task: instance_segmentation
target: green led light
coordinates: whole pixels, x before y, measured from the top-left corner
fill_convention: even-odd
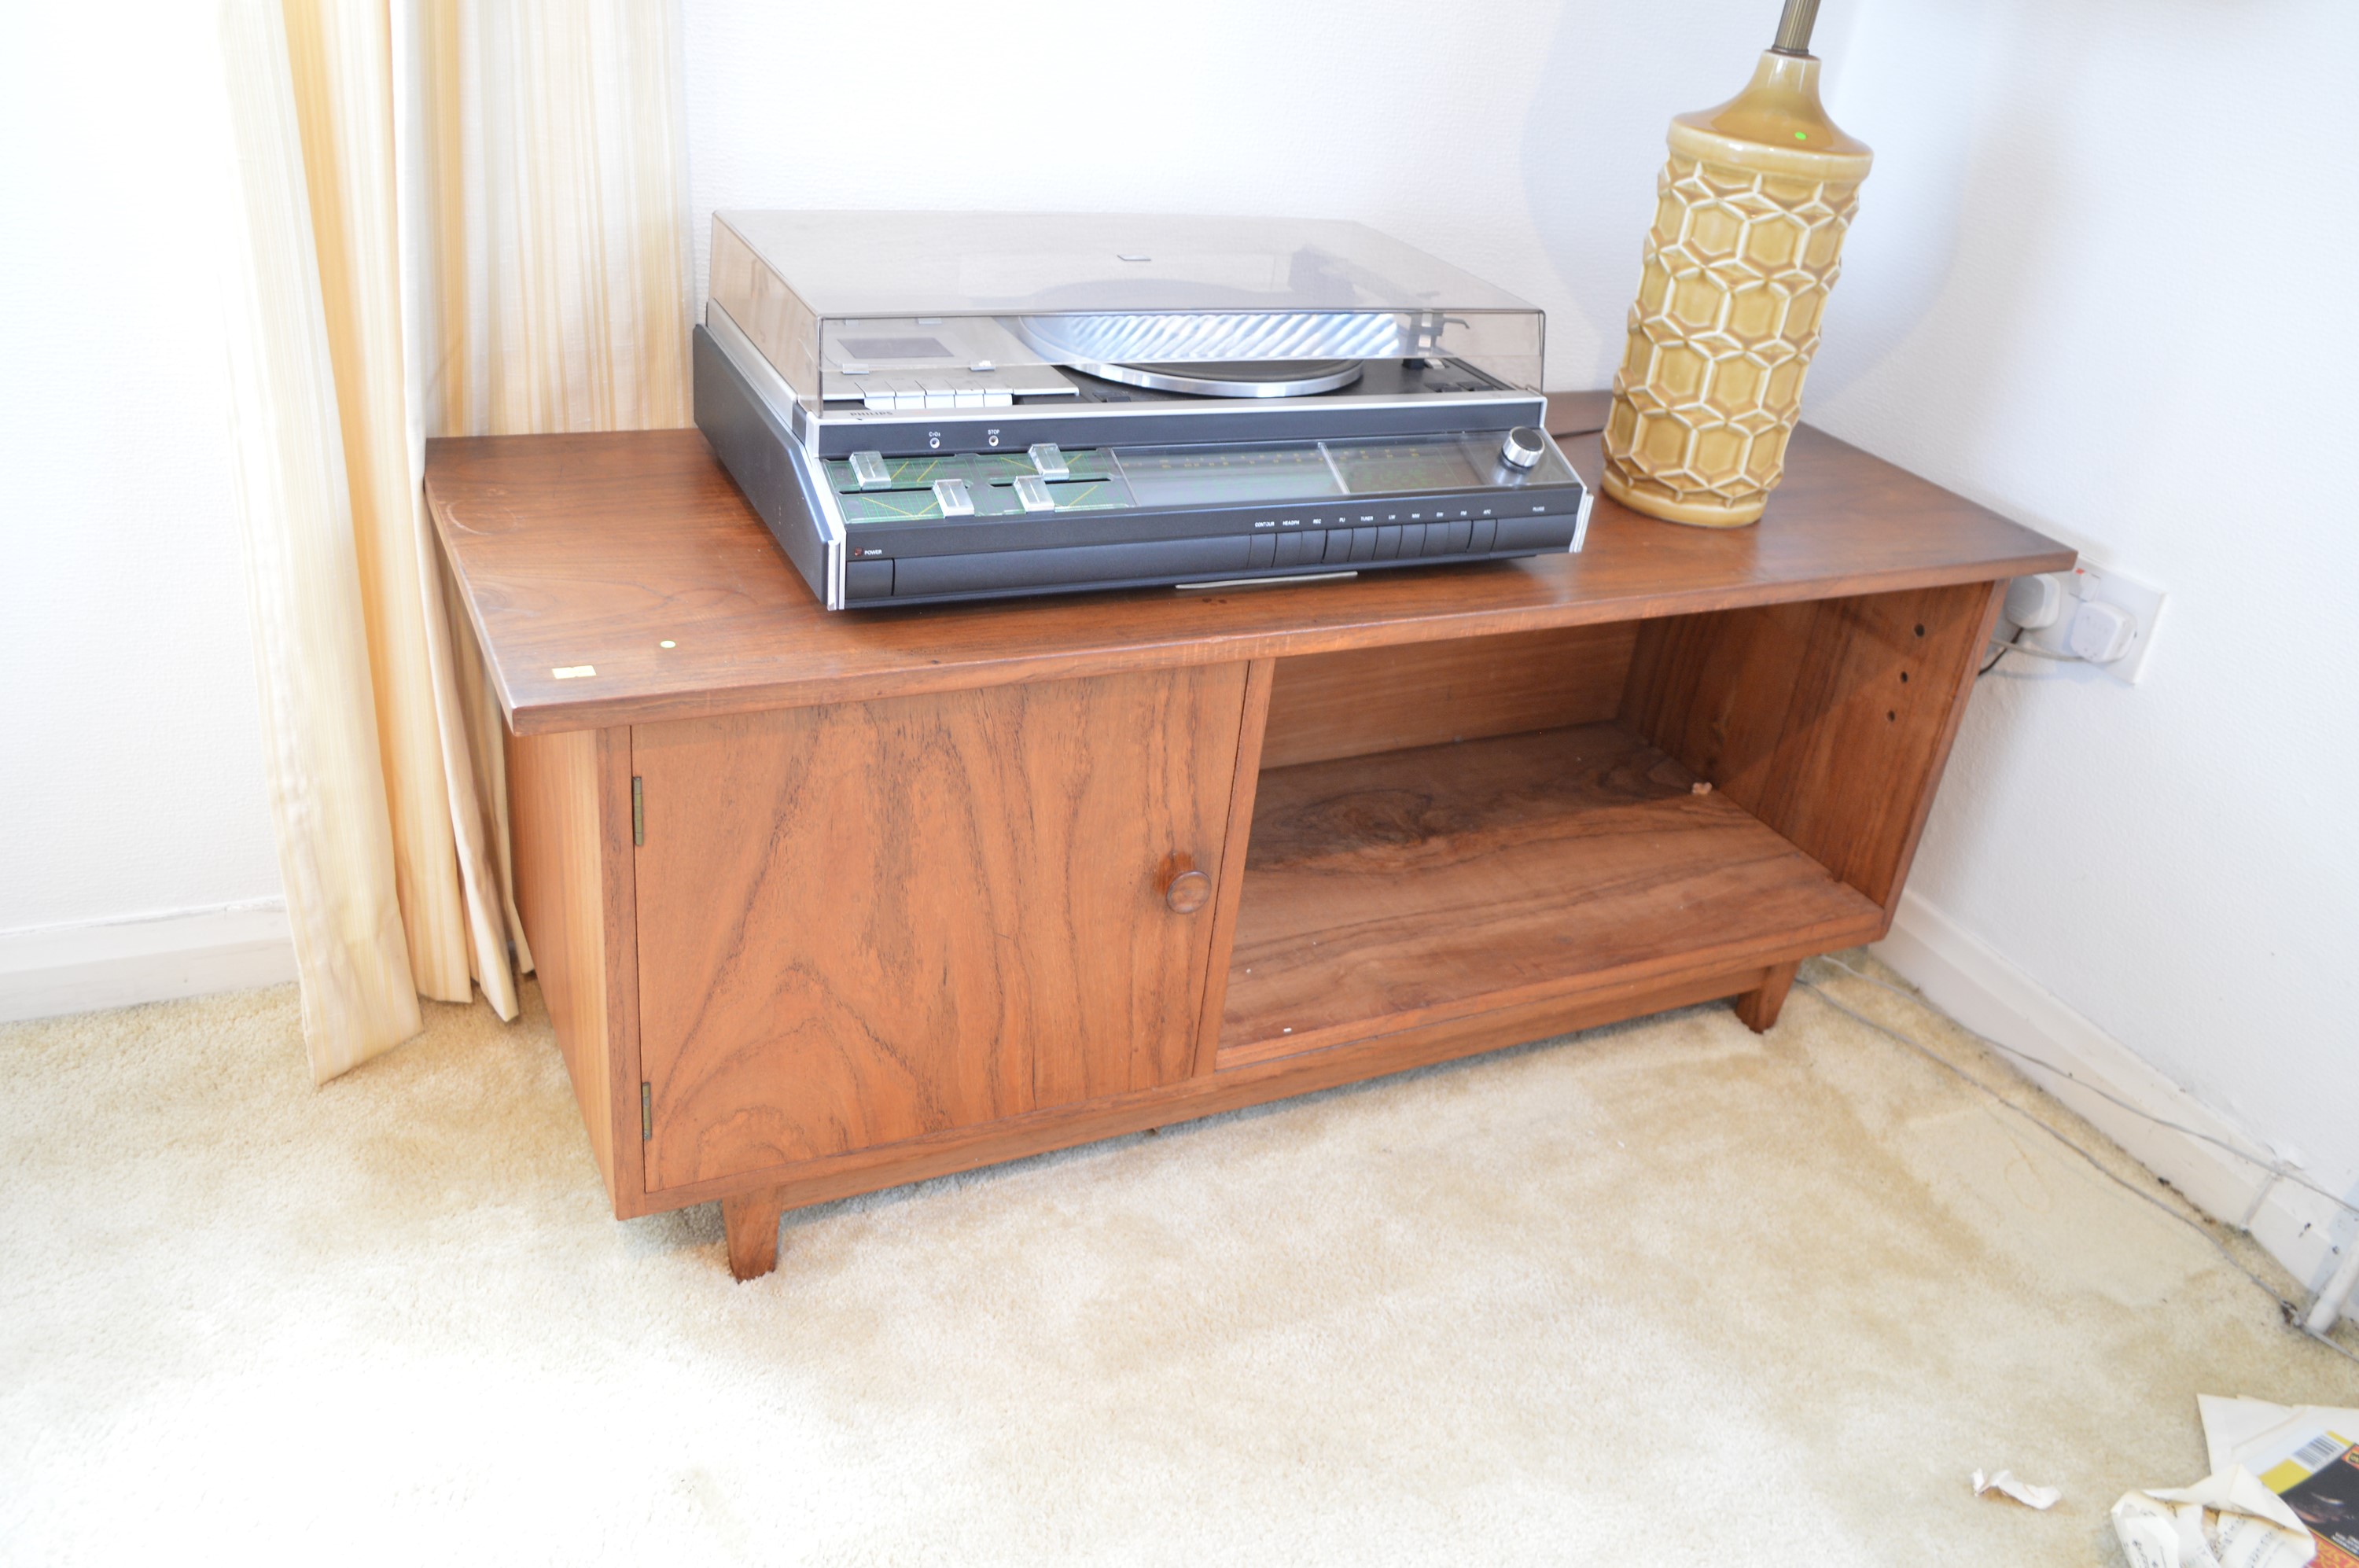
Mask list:
[[[1797,140],[1803,141],[1807,141],[1807,133],[1799,130],[1794,133]]]

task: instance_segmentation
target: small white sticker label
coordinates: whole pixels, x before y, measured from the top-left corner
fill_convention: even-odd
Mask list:
[[[593,666],[587,665],[556,667],[551,670],[554,679],[562,680],[594,676],[596,672]]]

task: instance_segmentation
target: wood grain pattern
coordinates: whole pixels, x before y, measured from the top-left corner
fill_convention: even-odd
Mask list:
[[[1756,967],[1725,972],[1696,971],[1608,985],[1576,996],[1540,998],[1471,1017],[1419,1024],[1299,1055],[1240,1064],[1164,1086],[1068,1106],[1046,1108],[999,1123],[942,1130],[909,1141],[773,1168],[732,1181],[708,1181],[668,1195],[674,1204],[710,1201],[734,1191],[774,1190],[788,1209],[815,1203],[1179,1122],[1737,994],[1759,985],[1763,972]]]
[[[636,971],[629,932],[632,909],[626,811],[615,811],[617,789],[628,800],[626,736],[617,732],[583,731],[541,736],[508,737],[507,755],[517,906],[536,963],[538,981],[600,1169],[619,1214],[638,1212],[633,1200],[639,1190],[636,1082]]]
[[[1262,766],[1270,768],[1598,722],[1618,713],[1637,633],[1637,624],[1627,622],[1297,656],[1277,661]]]
[[[1111,672],[1436,640],[2008,577],[2070,567],[2070,550],[1805,426],[1791,442],[1786,478],[1757,527],[1721,531],[1669,526],[1598,501],[1585,552],[1516,562],[1375,573],[1362,580],[1190,594],[1148,590],[962,606],[830,614],[820,607],[694,430],[431,441],[426,482],[433,513],[512,727],[526,734]],[[1575,441],[1568,453],[1593,478],[1596,448]],[[559,680],[552,671],[585,666],[596,674]]]
[[[1772,966],[1767,972],[1760,985],[1739,996],[1734,999],[1734,1009],[1739,1019],[1756,1033],[1767,1033],[1776,1025],[1799,969],[1798,963],[1787,963]]]
[[[1975,657],[1984,646],[2004,584],[1973,583],[1676,618],[1649,624],[1641,633],[1623,712],[1626,723],[1888,911],[1895,904],[1971,687]]]
[[[1878,928],[1882,912],[1722,794],[1693,794],[1694,775],[1618,724],[1600,724],[1264,771],[1237,918],[1219,1062],[1222,1065],[1674,970],[1753,968],[1857,940]]]
[[[777,1265],[779,1225],[784,1212],[782,1195],[777,1188],[757,1188],[723,1198],[723,1226],[728,1259],[733,1276],[741,1283],[772,1272]]]
[[[1245,667],[1225,664],[639,727],[633,758],[644,782],[645,844],[637,853],[643,1062],[655,1106],[648,1186],[661,1190],[1166,1083],[1190,1071],[1214,921],[1165,909],[1162,888],[1176,858],[1221,866],[1246,684]]]
[[[1262,762],[1262,753],[1274,679],[1274,661],[1261,659],[1247,665],[1246,684],[1220,868],[1216,877],[1206,982],[1197,1020],[1190,1074],[1214,1072],[1228,975],[1228,956],[1234,941],[1236,912]]]

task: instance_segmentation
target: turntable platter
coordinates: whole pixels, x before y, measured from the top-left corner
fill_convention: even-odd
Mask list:
[[[1107,380],[1154,390],[1211,397],[1277,398],[1332,391],[1357,381],[1366,360],[1402,354],[1402,326],[1393,314],[1306,311],[1263,313],[1215,312],[1042,315],[1010,318],[1005,323],[1048,362]]]
[[[1359,360],[1332,359],[1308,361],[1253,361],[1131,364],[1067,361],[1071,367],[1104,379],[1149,389],[1215,397],[1284,397],[1324,392],[1350,385],[1361,378],[1364,367]]]

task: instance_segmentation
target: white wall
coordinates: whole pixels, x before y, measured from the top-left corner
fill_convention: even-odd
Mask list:
[[[2359,1180],[2359,823],[2341,796],[2359,772],[2359,717],[2349,636],[2359,584],[2359,190],[2347,130],[2359,77],[2359,9],[2325,0],[2229,7],[2197,0],[1880,0],[1859,8],[1831,106],[1878,152],[1810,390],[1810,418],[1826,428],[2169,592],[2141,684],[2129,689],[2089,670],[2015,669],[1982,682],[1920,853],[1911,889],[2163,1073],[2347,1194]]]
[[[700,308],[713,208],[745,206],[1219,212],[1358,219],[1434,253],[1546,308],[1550,386],[1597,387],[1611,373],[1662,153],[1662,123],[1673,109],[1717,101],[1742,84],[1776,17],[1762,0],[1693,0],[1672,27],[1603,0],[1507,0],[1451,9],[1422,0],[1223,0],[1155,6],[1109,4],[776,5],[740,0],[685,0],[690,150]]]
[[[2354,451],[2353,180],[2336,114],[2359,73],[2359,13],[2336,0],[2226,7],[2203,0],[1837,0],[1820,27],[1834,112],[1879,151],[1810,396],[1814,420],[2170,591],[2144,685],[2043,670],[1984,681],[1920,855],[1913,888],[2035,984],[2234,1121],[2295,1150],[2337,1186],[2359,1180],[2359,1065],[2353,1063],[2359,838],[2339,793],[2359,759],[2340,626],[2359,571]],[[1709,0],[1667,8],[1530,0],[1444,10],[1427,3],[841,5],[685,0],[692,208],[700,274],[716,205],[1234,211],[1363,219],[1522,293],[1549,310],[1551,387],[1603,385],[1632,287],[1666,115],[1734,92],[1770,27],[1771,0]],[[276,891],[221,420],[214,310],[184,267],[208,187],[196,75],[211,67],[203,6],[155,4],[136,27],[80,7],[22,8],[0,63],[0,195],[12,222],[0,258],[0,435],[9,456],[1,749],[0,931],[270,898]]]
[[[223,359],[206,234],[218,165],[209,5],[157,5],[132,15],[95,6],[10,6],[0,60],[0,975],[17,963],[73,964],[88,954],[57,928],[140,918],[151,957],[161,935],[152,918],[193,912],[212,940],[223,919],[277,902],[280,886],[265,800],[245,587],[235,538],[223,424]],[[245,942],[257,922],[231,920]]]

